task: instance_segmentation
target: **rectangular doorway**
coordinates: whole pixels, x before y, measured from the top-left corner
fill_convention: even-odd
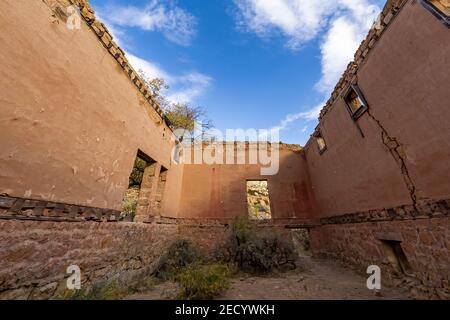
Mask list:
[[[268,220],[272,219],[271,209],[270,204],[270,200],[267,180],[247,180],[247,192],[248,214],[250,220]]]
[[[151,178],[154,174],[154,169],[156,162],[140,151],[138,151],[131,174],[130,173],[128,188],[124,196],[122,203],[122,210],[120,220],[127,221],[133,221],[140,208],[148,206],[148,194],[151,192]],[[150,186],[148,186],[149,182]]]

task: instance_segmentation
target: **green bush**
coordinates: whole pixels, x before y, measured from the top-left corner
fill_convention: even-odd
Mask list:
[[[220,295],[227,287],[227,278],[229,274],[228,266],[222,265],[217,265],[206,265],[202,266],[196,265],[191,265],[184,268],[176,275],[176,280],[180,286],[180,292],[179,297],[180,299],[195,300],[210,300]]]
[[[160,258],[158,265],[155,272],[156,277],[162,280],[173,280],[178,272],[182,268],[191,264],[195,262],[199,257],[198,253],[193,246],[190,241],[181,239],[174,241],[169,247],[165,254]]]
[[[101,282],[95,284],[90,287],[77,290],[69,290],[67,289],[55,297],[56,300],[119,300],[123,298],[128,292],[123,288],[121,288],[116,280],[113,281],[109,281]]]
[[[296,263],[295,265],[296,256],[293,244],[280,236],[279,234],[274,232],[268,233],[258,234],[249,227],[247,220],[238,217],[232,224],[230,234],[225,243],[216,248],[215,255],[216,260],[234,264],[239,270],[250,273],[268,273],[277,270],[283,271],[286,269],[296,269]]]

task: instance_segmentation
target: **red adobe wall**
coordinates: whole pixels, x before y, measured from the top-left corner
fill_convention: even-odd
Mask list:
[[[417,2],[407,0],[390,2],[395,3],[406,2],[404,6],[375,43],[363,61],[359,60],[359,67],[353,80],[358,84],[370,108],[357,121],[364,137],[360,133],[352,119],[340,94],[346,89],[335,91],[331,102],[322,114],[318,127],[327,143],[327,150],[320,155],[313,136],[305,148],[307,162],[322,226],[311,229],[312,247],[316,254],[335,257],[357,266],[364,272],[369,265],[376,264],[382,268],[382,283],[410,287],[413,295],[420,298],[450,298],[450,241],[449,237],[450,195],[450,120],[449,86],[450,80],[450,45],[449,28]],[[408,279],[404,275],[393,272],[384,241],[398,241],[412,269]],[[367,50],[364,46],[359,52]]]
[[[167,188],[175,194],[178,184],[176,177],[172,178],[170,156],[173,145],[170,130],[139,89],[86,23],[82,21],[80,30],[69,30],[64,22],[55,16],[49,7],[43,1],[22,1],[2,0],[0,4],[0,19],[2,27],[0,31],[0,58],[3,66],[0,70],[0,98],[1,112],[0,135],[0,193],[11,196],[120,210],[123,196],[128,186],[128,180],[138,148],[169,170]],[[173,215],[179,199],[168,199],[167,214]]]
[[[405,174],[409,175],[414,187],[417,200],[437,200],[450,198],[450,105],[448,84],[450,80],[450,44],[449,29],[420,5],[409,0],[400,13],[388,27],[357,73],[357,82],[369,105],[369,110],[357,120],[365,137],[362,137],[350,116],[343,99],[339,97],[320,121],[319,127],[327,143],[327,150],[320,156],[314,139],[310,140],[305,148],[307,161],[320,213],[322,217],[403,205],[412,203],[410,192],[405,183]],[[407,167],[404,173],[382,140],[383,129],[402,146],[397,150]]]
[[[245,217],[248,213],[247,205],[246,180],[267,180],[271,205],[272,216],[273,220],[280,219],[309,221],[314,218],[315,206],[314,199],[310,184],[306,163],[301,151],[294,151],[281,145],[279,160],[279,172],[275,175],[261,175],[261,165],[219,164],[210,165],[206,164],[185,164],[183,170],[183,181],[179,213],[178,218],[227,219],[240,215]],[[248,160],[248,148],[246,155]]]

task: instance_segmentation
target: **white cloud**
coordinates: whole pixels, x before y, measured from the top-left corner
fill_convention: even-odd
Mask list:
[[[371,21],[371,13],[379,10],[377,6],[370,4],[369,0],[271,0],[233,0],[238,9],[236,17],[239,26],[264,38],[276,33],[280,34],[287,38],[287,45],[293,49],[297,49],[303,44],[313,39],[317,36],[324,30],[328,28],[330,24],[336,17],[352,15],[359,21]]]
[[[353,60],[354,54],[378,15],[380,9],[373,5],[369,5],[366,0],[340,0],[349,7],[349,11],[338,16],[332,20],[328,31],[322,40],[321,47],[321,54],[322,76],[316,85],[316,89],[321,93],[328,94],[331,92],[345,70],[349,62]]]
[[[326,24],[326,20],[328,13],[336,11],[337,5],[334,0],[329,1],[307,0],[280,0],[276,1],[270,0],[233,0],[239,10],[237,17],[239,25],[257,34],[262,37],[266,37],[276,32],[280,33],[288,38],[288,45],[292,48],[297,48],[302,44],[314,38]]]
[[[178,75],[171,74],[153,62],[140,58],[130,53],[126,53],[127,58],[133,67],[137,70],[142,69],[145,73],[147,77],[151,79],[156,78],[161,78],[165,80],[170,87],[170,89],[165,93],[169,101],[173,102],[190,103],[203,94],[211,84],[213,80],[209,76],[195,71]]]
[[[96,16],[99,21],[105,22],[105,24],[107,27],[109,32],[113,38],[117,45],[122,46],[123,44],[121,40],[119,39],[123,39],[126,38],[126,33],[122,30],[119,28],[118,28],[111,24],[106,23],[106,19],[105,19],[98,13],[96,13]]]
[[[337,82],[346,68],[349,62],[353,60],[353,56],[360,43],[364,38],[380,11],[379,7],[373,4],[375,0],[280,0],[276,1],[270,0],[234,0],[239,10],[237,17],[237,24],[265,39],[275,32],[286,38],[288,48],[296,50],[309,41],[320,37],[321,61],[321,77],[315,85],[315,89],[322,97],[323,101],[319,104],[304,111],[286,116],[278,125],[272,128],[284,130],[292,123],[299,120],[309,121],[317,119],[322,108]]]
[[[168,99],[173,102],[181,102],[188,103],[194,100],[205,92],[212,83],[212,78],[204,74],[196,72],[191,72],[191,73],[176,77],[174,83],[171,85],[177,87],[176,91],[169,93]]]
[[[169,40],[177,44],[185,46],[189,45],[196,33],[196,18],[188,12],[175,5],[172,1],[151,0],[145,7],[126,6],[114,5],[100,8],[100,13],[103,18],[110,26],[129,27],[136,27],[148,31],[154,31],[161,32]]]
[[[112,7],[108,9],[113,12],[117,9],[119,11],[115,12],[113,16],[108,16],[109,19],[105,19],[106,15],[104,11],[100,14],[97,13],[97,17],[105,24],[114,38],[114,41],[122,46],[126,54],[127,59],[136,71],[142,69],[149,79],[160,78],[164,79],[170,88],[164,92],[170,102],[190,103],[194,102],[197,98],[204,94],[211,84],[213,80],[210,76],[194,71],[186,72],[179,74],[172,74],[156,63],[137,56],[131,53],[132,49],[127,45],[129,34],[121,26],[125,25],[126,18],[133,14],[137,14],[140,18],[138,23],[143,29],[147,28],[151,29],[152,25],[159,23],[158,21],[162,20],[164,15],[160,12],[168,12],[164,9],[155,10],[160,13],[154,15],[157,21],[153,22],[149,17],[144,17],[150,13],[136,12],[135,7],[129,7],[125,8],[125,14],[119,18],[121,8],[115,7],[112,11]],[[152,0],[150,6],[151,9],[158,5],[158,1]],[[175,16],[177,13],[173,13]]]
[[[145,72],[146,76],[151,79],[156,78],[161,78],[165,80],[165,81],[169,83],[173,82],[172,76],[170,75],[158,65],[152,62],[138,57],[126,51],[126,56],[128,60],[137,72],[140,68]]]
[[[290,124],[299,120],[303,120],[307,121],[316,120],[319,115],[320,111],[326,102],[327,101],[322,101],[322,102],[318,104],[312,108],[306,111],[304,111],[294,114],[290,114],[280,121],[279,124],[271,128],[271,130],[279,130],[279,131],[287,129]]]

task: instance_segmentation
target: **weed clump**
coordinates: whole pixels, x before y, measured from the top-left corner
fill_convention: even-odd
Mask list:
[[[138,186],[136,188],[136,186],[128,189],[125,194],[124,198],[122,202],[122,211],[120,215],[120,220],[125,221],[133,221],[135,216],[140,190]]]
[[[127,295],[127,291],[119,285],[117,280],[112,281],[105,281],[96,283],[89,287],[76,290],[66,290],[55,297],[54,299],[59,300],[119,300]]]
[[[173,242],[161,258],[154,274],[156,278],[162,281],[171,280],[176,282],[180,286],[179,299],[195,300],[212,299],[220,294],[226,289],[228,281],[229,271],[227,265],[217,264],[206,264],[199,252],[194,247],[189,240],[180,239]]]
[[[226,289],[228,284],[227,279],[229,272],[227,265],[214,264],[216,265],[191,265],[183,268],[176,276],[176,280],[180,287],[180,293],[178,298],[189,300],[207,300],[212,299],[218,296]]]

